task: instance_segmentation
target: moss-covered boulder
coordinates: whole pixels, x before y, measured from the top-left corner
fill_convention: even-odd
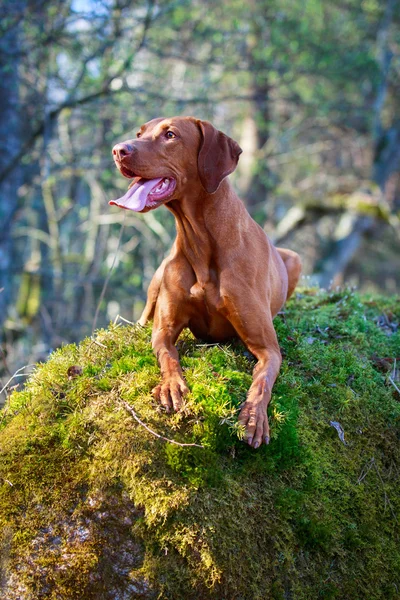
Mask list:
[[[310,291],[299,294],[275,320],[284,360],[270,407],[272,442],[256,451],[242,443],[236,417],[251,381],[253,359],[241,344],[222,346],[198,344],[188,333],[179,342],[183,368],[191,391],[184,414],[165,415],[153,401],[150,390],[159,380],[159,371],[149,343],[150,331],[118,323],[77,345],[57,350],[45,364],[39,365],[23,391],[13,393],[1,414],[0,453],[1,597],[8,600],[65,599],[122,600],[160,598],[171,600],[364,599],[400,598],[400,557],[399,534],[400,504],[400,402],[397,360],[400,365],[399,300],[361,297],[347,290],[333,293]]]

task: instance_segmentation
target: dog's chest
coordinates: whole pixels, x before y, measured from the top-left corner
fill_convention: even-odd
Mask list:
[[[191,317],[189,323],[189,327],[196,337],[218,341],[222,341],[235,336],[235,332],[232,326],[221,313],[222,304],[218,284],[209,281],[203,285],[197,282],[191,286],[189,295],[190,311]]]
[[[218,302],[220,297],[218,285],[214,282],[209,280],[207,282],[203,283],[197,281],[190,287],[189,302],[193,305],[210,313],[217,311]]]

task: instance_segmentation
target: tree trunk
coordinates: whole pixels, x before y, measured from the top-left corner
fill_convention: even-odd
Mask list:
[[[373,179],[379,186],[384,194],[386,184],[392,174],[400,169],[400,119],[387,129],[382,129],[378,138],[375,143],[374,154],[373,175]]]
[[[10,25],[8,30],[0,39],[0,170],[8,163],[10,155],[16,154],[21,146],[21,115],[19,109],[19,87],[18,64],[19,35],[18,24]],[[7,177],[0,185],[0,291],[0,328],[4,322],[13,294],[13,247],[11,233],[11,229],[14,217],[18,208],[18,189],[21,184],[21,170],[17,167],[13,172],[12,176]],[[25,2],[13,0],[3,0],[3,5],[1,13],[16,21],[19,14],[23,11]]]
[[[268,46],[270,42],[270,38],[269,28],[266,22],[262,23],[255,21],[253,25],[254,36],[257,41],[256,46],[249,51],[249,68],[252,74],[253,81],[252,88],[254,101],[255,117],[257,132],[257,151],[262,151],[269,139],[270,135],[270,85],[268,76],[270,67],[268,59],[264,57],[261,50]],[[267,201],[268,193],[271,186],[270,173],[266,159],[257,157],[254,163],[252,178],[246,198],[249,209],[260,203]]]
[[[400,120],[395,120],[387,129],[383,125],[383,111],[388,92],[390,71],[393,55],[390,48],[389,33],[393,18],[395,4],[395,0],[387,0],[384,14],[376,39],[376,58],[380,71],[380,80],[376,90],[372,130],[372,142],[374,150],[373,162],[371,166],[371,180],[377,184],[384,196],[387,182],[392,173],[399,169],[400,163]],[[344,272],[362,242],[363,238],[372,228],[374,224],[374,218],[362,215],[352,217],[352,226],[347,236],[334,242],[328,255],[323,258],[321,268],[317,276],[322,287],[328,287],[330,283],[334,281],[335,276]]]
[[[262,150],[268,141],[269,137],[269,123],[270,119],[269,108],[269,90],[268,83],[266,80],[263,84],[259,83],[255,84],[254,95],[254,100],[256,115],[257,137],[257,151]],[[260,159],[256,158],[253,169],[253,173],[247,196],[247,204],[250,209],[260,203],[267,201],[270,185],[270,172],[265,158]]]

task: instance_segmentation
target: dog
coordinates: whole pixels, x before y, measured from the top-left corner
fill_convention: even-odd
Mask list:
[[[142,126],[133,139],[115,145],[112,152],[115,163],[122,175],[133,180],[126,194],[111,204],[144,213],[164,205],[173,213],[176,223],[177,235],[170,253],[157,270],[149,286],[147,302],[139,321],[142,326],[154,318],[152,344],[161,369],[162,381],[152,392],[167,411],[180,409],[188,389],[183,376],[175,343],[182,330],[188,326],[196,338],[219,343],[238,336],[257,360],[253,373],[253,381],[239,415],[239,421],[245,428],[245,439],[254,449],[271,440],[267,409],[282,360],[273,319],[293,292],[301,274],[301,262],[297,253],[287,249],[275,248],[261,227],[252,219],[227,178],[235,169],[242,151],[238,143],[217,129],[209,122],[190,117],[154,118]]]

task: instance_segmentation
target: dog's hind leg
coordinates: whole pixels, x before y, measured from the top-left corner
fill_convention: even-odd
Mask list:
[[[299,280],[301,274],[302,266],[301,260],[298,254],[288,249],[282,248],[276,248],[282,259],[284,263],[287,270],[288,276],[288,287],[287,300],[291,296],[295,289]]]

